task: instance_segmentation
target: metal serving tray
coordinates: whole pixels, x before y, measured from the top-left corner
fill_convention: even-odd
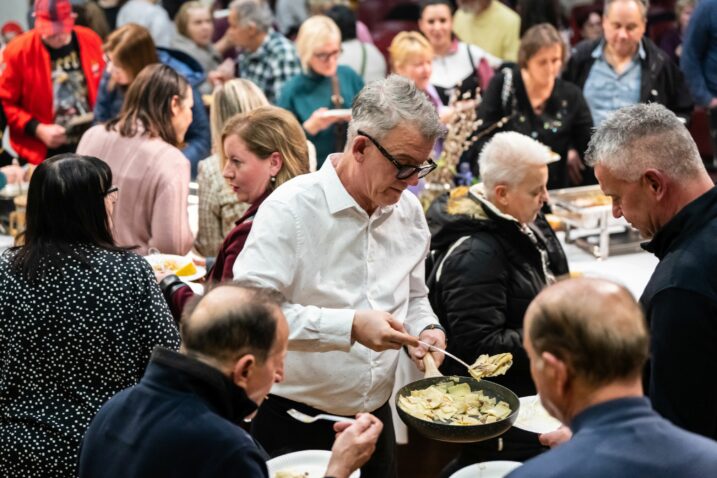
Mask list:
[[[639,233],[630,227],[625,218],[613,218],[611,200],[603,194],[598,185],[569,188],[550,191],[551,204],[554,214],[562,219],[566,226],[566,242],[575,244],[582,249],[600,259],[605,259],[611,254],[619,254],[632,253],[641,251],[640,245],[641,241]]]

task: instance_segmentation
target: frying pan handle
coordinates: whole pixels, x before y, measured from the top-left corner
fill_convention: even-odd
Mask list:
[[[442,376],[441,372],[438,369],[434,359],[431,353],[427,352],[424,356],[422,360],[424,365],[425,371],[424,377],[426,378]]]

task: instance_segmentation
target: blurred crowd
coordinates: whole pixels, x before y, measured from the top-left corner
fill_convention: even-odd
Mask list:
[[[538,459],[524,476],[577,476],[547,448],[570,438],[575,458],[600,444],[581,430],[609,400],[621,401],[599,417],[641,412],[656,443],[635,447],[634,454],[653,453],[663,475],[623,456],[632,476],[703,476],[717,464],[717,362],[709,351],[717,334],[717,288],[709,275],[717,261],[711,241],[717,231],[717,196],[709,175],[717,147],[717,0],[678,0],[675,4],[651,6],[644,0],[609,0],[564,11],[557,0],[424,0],[404,3],[405,17],[378,18],[378,6],[343,0],[34,0],[28,11],[29,31],[12,21],[2,26],[0,77],[0,146],[0,185],[28,182],[25,230],[0,258],[0,475],[9,476],[185,476],[267,476],[267,458],[304,449],[333,450],[326,476],[345,477],[360,467],[365,477],[396,477],[397,457],[389,402],[399,360],[412,360],[420,373],[430,352],[445,374],[466,374],[429,347],[445,348],[471,363],[479,353],[513,353],[514,367],[497,381],[522,396],[542,393],[547,409],[568,427],[548,437],[512,429],[502,437],[463,447],[441,476],[478,461]],[[625,290],[601,281],[559,284],[570,272],[560,241],[546,219],[550,190],[597,184],[613,200],[612,215],[625,217],[649,242],[644,246],[661,260],[638,306]],[[154,269],[140,257],[156,253],[196,257],[206,268],[204,295],[174,273]],[[628,345],[611,336],[615,329],[585,325],[595,318],[550,297],[573,293],[594,311],[601,293],[621,310],[613,321]],[[450,171],[446,192],[426,207],[418,198],[437,168]],[[629,368],[610,363],[584,368],[594,357],[565,343],[593,346],[595,353],[625,353]],[[302,424],[286,411],[356,417],[356,422]],[[583,476],[609,476],[615,465],[607,453],[593,470]],[[198,219],[193,228],[188,208],[191,183],[197,183]],[[681,458],[671,462],[658,450],[681,441]],[[457,130],[467,131],[457,150],[448,141]],[[627,441],[639,424],[619,431]]]

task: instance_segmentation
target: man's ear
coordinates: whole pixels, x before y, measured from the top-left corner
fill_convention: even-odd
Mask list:
[[[570,385],[570,374],[566,363],[549,352],[543,352],[541,355],[543,366],[542,373],[549,378],[554,395],[561,398],[568,392]]]
[[[246,354],[237,360],[234,365],[232,371],[232,381],[238,386],[246,389],[248,384],[249,379],[254,371],[256,363],[256,357],[252,354]]]
[[[355,160],[361,163],[365,160],[365,150],[368,144],[368,139],[360,135],[356,135],[352,141],[351,147],[351,151],[353,156]]]
[[[667,189],[668,178],[662,172],[656,169],[647,169],[642,177],[643,184],[646,186],[656,200],[664,199]]]

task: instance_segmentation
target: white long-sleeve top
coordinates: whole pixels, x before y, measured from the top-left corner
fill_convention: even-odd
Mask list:
[[[351,344],[351,330],[355,310],[362,309],[387,311],[404,324],[409,334],[418,335],[426,326],[438,322],[428,302],[424,276],[424,260],[429,248],[430,233],[418,198],[405,191],[396,205],[378,208],[370,217],[345,189],[336,173],[335,164],[339,157],[331,154],[319,171],[294,178],[273,192],[260,207],[245,246],[233,268],[235,280],[248,281],[280,291],[289,302],[283,307],[290,329],[289,351],[285,365],[285,381],[274,386],[272,393],[335,414],[348,415],[377,409],[390,398],[400,350],[375,352],[356,342]]]

